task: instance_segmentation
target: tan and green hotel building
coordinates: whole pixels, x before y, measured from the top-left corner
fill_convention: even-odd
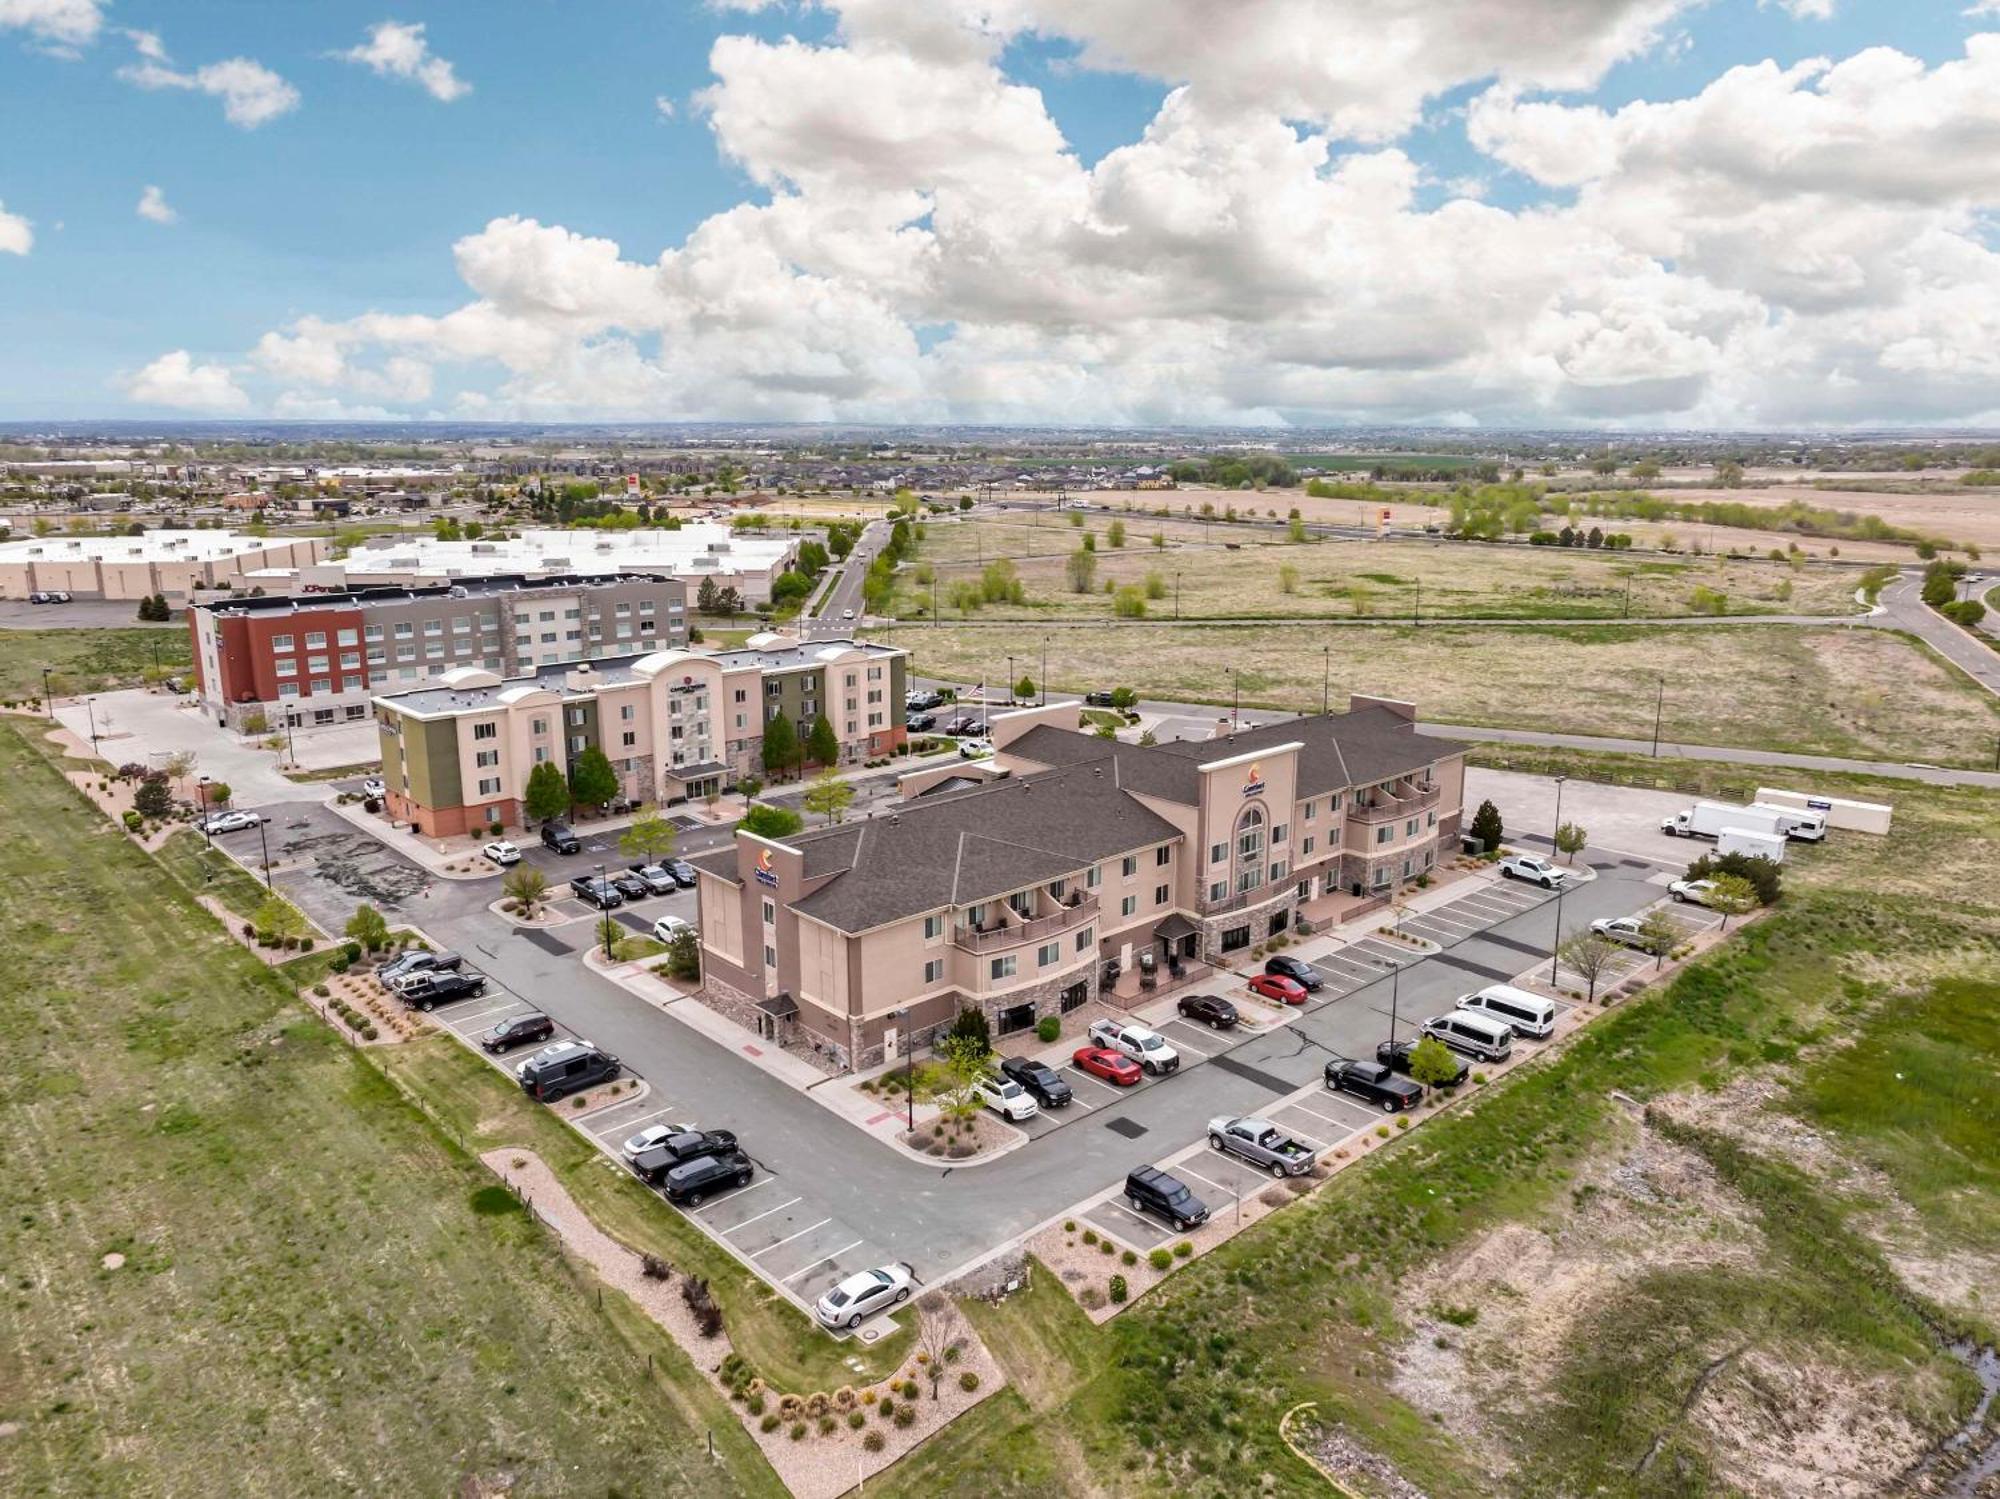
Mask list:
[[[663,806],[719,793],[742,776],[760,773],[765,727],[780,714],[802,728],[824,713],[840,743],[842,764],[890,755],[906,738],[907,652],[870,642],[760,635],[736,650],[708,653],[678,649],[557,664],[518,677],[473,667],[447,671],[424,687],[374,698],[389,815],[427,835],[444,836],[520,826],[527,778],[537,764],[552,761],[567,775],[578,756],[593,747],[603,751],[618,778],[622,800]]]

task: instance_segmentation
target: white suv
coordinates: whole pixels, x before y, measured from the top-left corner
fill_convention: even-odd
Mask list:
[[[983,1104],[1013,1122],[1023,1121],[1036,1115],[1038,1108],[1036,1101],[1020,1084],[1009,1079],[988,1077],[975,1084],[975,1092]]]
[[[1503,878],[1526,880],[1552,890],[1570,879],[1570,872],[1542,859],[1527,855],[1514,855],[1500,861],[1499,870]]]
[[[1089,1029],[1089,1039],[1096,1045],[1121,1052],[1139,1063],[1146,1072],[1156,1076],[1176,1072],[1181,1062],[1176,1050],[1158,1033],[1138,1024],[1107,1018],[1093,1023]]]

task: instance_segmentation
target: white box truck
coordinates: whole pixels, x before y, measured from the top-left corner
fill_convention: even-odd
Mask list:
[[[1822,813],[1829,828],[1885,835],[1890,831],[1893,812],[1891,805],[1820,796],[1777,788],[1762,787],[1757,789],[1756,800],[1759,804],[1793,807]]]
[[[1669,836],[1717,839],[1726,828],[1737,828],[1783,837],[1777,813],[1703,801],[1662,821],[1661,832]]]
[[[1792,841],[1818,842],[1824,840],[1827,830],[1826,816],[1820,811],[1802,810],[1775,804],[1757,802],[1750,805],[1749,811],[1768,814],[1776,818],[1781,832]]]
[[[1777,863],[1784,862],[1787,841],[1784,835],[1731,826],[1722,830],[1717,839],[1717,853],[1722,854],[1734,853],[1752,857],[1763,857]]]

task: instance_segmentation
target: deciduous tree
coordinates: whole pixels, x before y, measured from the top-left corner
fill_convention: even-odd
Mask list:
[[[530,771],[524,791],[524,809],[528,817],[539,822],[557,819],[567,812],[571,804],[570,790],[558,766],[552,761],[544,761],[534,765]]]
[[[802,802],[806,811],[823,817],[832,822],[840,822],[854,799],[854,787],[830,768],[816,777],[803,793]]]
[[[618,796],[619,785],[615,772],[602,749],[592,745],[580,753],[572,767],[569,784],[571,797],[576,804],[588,807],[603,807]]]
[[[630,858],[648,863],[656,863],[672,855],[678,836],[672,824],[653,809],[640,812],[620,837],[620,850]]]

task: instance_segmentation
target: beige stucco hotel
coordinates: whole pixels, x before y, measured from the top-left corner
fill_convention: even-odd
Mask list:
[[[739,831],[734,846],[697,857],[704,985],[709,1002],[766,1035],[815,1047],[845,1066],[868,1067],[932,1037],[964,1008],[977,1007],[1004,1033],[1095,999],[1107,959],[1130,971],[1145,952],[1165,965],[1216,963],[1291,925],[1302,907],[1383,899],[1398,884],[1426,875],[1456,844],[1462,808],[1464,745],[1417,732],[1411,704],[1356,698],[1347,713],[1292,720],[1203,741],[1140,747],[1079,732],[1076,702],[996,716],[991,727],[998,754],[973,786],[914,774],[894,810],[772,841]]]

